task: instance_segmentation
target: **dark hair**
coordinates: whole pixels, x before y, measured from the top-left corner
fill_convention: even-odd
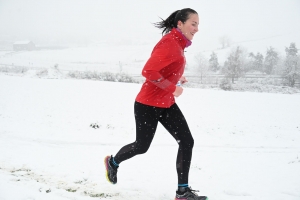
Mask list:
[[[160,29],[163,29],[162,34],[163,36],[164,32],[166,34],[170,32],[172,28],[177,28],[177,24],[179,20],[180,21],[184,23],[189,19],[189,15],[192,14],[198,14],[196,11],[190,8],[185,8],[181,10],[178,10],[174,12],[166,19],[165,20],[161,18],[162,20],[162,21],[154,23],[154,26]]]

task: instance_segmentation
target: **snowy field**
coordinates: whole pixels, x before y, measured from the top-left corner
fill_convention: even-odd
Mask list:
[[[123,45],[115,46],[103,44],[98,46],[78,47],[74,47],[62,49],[46,50],[24,51],[17,52],[11,51],[5,51],[0,53],[0,65],[5,66],[20,66],[32,69],[48,69],[57,65],[60,70],[65,71],[75,71],[73,70],[82,71],[108,71],[116,73],[121,71],[126,73],[135,74],[140,73],[140,68],[148,58],[153,47],[148,45],[139,45],[129,46]]]
[[[85,200],[89,199],[138,200],[165,200],[174,198],[177,182],[175,163],[177,150],[177,142],[159,125],[155,138],[148,152],[121,164],[119,169],[117,186],[106,182],[103,160],[106,155],[116,154],[120,147],[135,140],[135,127],[133,111],[133,103],[141,85],[137,84],[65,79],[45,79],[0,75],[0,200]],[[217,90],[206,90],[186,87],[182,96],[176,99],[186,117],[195,140],[195,144],[190,174],[190,185],[195,189],[199,189],[201,195],[206,195],[212,200],[300,200],[300,95],[273,94],[242,92],[228,92]],[[89,126],[94,122],[101,127],[96,129]]]

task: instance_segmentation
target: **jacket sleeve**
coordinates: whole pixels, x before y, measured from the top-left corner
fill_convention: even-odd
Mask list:
[[[151,56],[150,57],[146,63],[142,71],[142,74],[145,78],[158,87],[171,93],[175,92],[176,86],[176,85],[161,75],[160,70],[161,70],[169,65],[174,62],[175,62],[175,56],[172,52],[172,42],[170,41],[165,41],[157,44],[152,52]]]

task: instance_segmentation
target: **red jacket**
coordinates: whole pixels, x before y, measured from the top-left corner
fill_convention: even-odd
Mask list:
[[[183,74],[185,66],[185,62],[184,49],[187,44],[187,40],[184,35],[177,30],[178,29],[173,28],[170,33],[166,34],[156,45],[153,50],[150,57],[146,63],[142,71],[142,74],[146,79],[142,86],[142,87],[136,98],[136,101],[147,105],[159,107],[168,108],[175,103],[174,95],[172,93],[175,91],[177,83]]]

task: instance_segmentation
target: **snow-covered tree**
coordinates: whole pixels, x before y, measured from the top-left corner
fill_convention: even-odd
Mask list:
[[[232,51],[227,60],[224,64],[224,70],[227,77],[231,78],[232,83],[234,83],[235,78],[237,78],[241,75],[242,71],[242,53],[243,53],[239,46],[238,48],[237,46],[236,50]]]
[[[266,56],[264,62],[264,69],[263,71],[267,74],[272,74],[276,67],[279,61],[279,57],[277,52],[275,51],[273,47],[269,47],[271,48],[267,49]]]
[[[195,55],[196,67],[197,72],[200,74],[200,79],[202,85],[202,83],[203,77],[207,74],[208,70],[208,62],[204,55],[200,53],[199,53]]]
[[[288,81],[288,85],[292,87],[295,85],[296,81],[296,79],[300,77],[300,67],[299,58],[297,54],[298,52],[298,50],[295,43],[291,43],[289,48],[287,48],[285,49],[286,53],[285,66],[284,72],[283,74],[287,81]]]
[[[211,56],[210,54],[209,65],[209,70],[216,72],[217,71],[220,69],[220,66],[218,62],[218,58],[216,53],[214,52],[212,52]]]
[[[251,52],[249,55],[250,60],[248,64],[248,70],[254,70],[261,71],[262,73],[263,69],[263,59],[264,59],[262,54],[258,52],[256,55]]]

